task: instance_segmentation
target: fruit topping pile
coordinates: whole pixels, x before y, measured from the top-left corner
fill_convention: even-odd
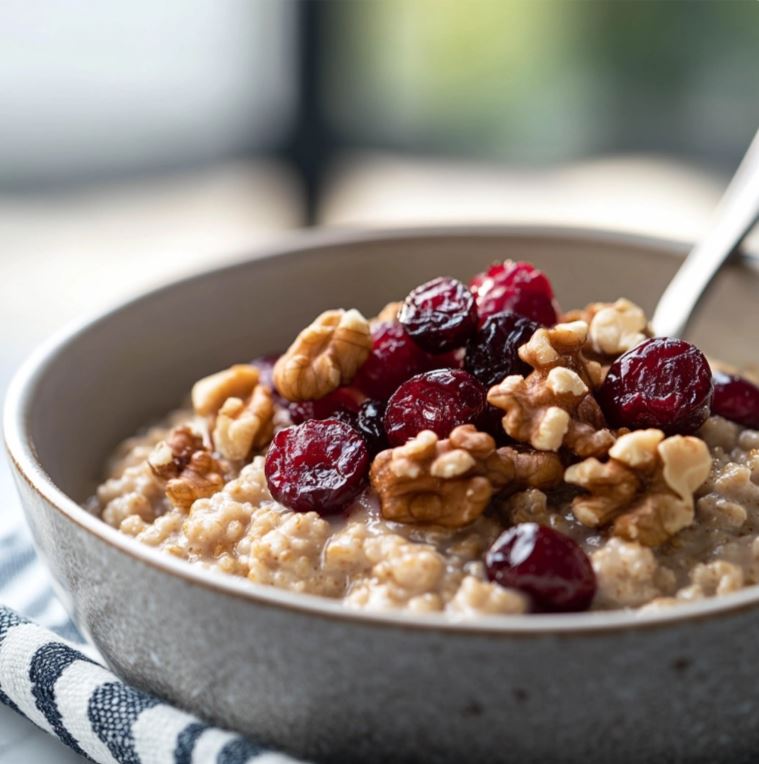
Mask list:
[[[594,304],[562,315],[548,277],[530,263],[506,261],[477,274],[467,285],[452,277],[437,277],[413,289],[402,302],[392,303],[370,322],[355,310],[327,311],[302,331],[284,355],[254,359],[241,380],[227,381],[229,400],[205,381],[204,413],[215,421],[224,414],[227,433],[245,433],[235,453],[247,453],[259,443],[262,433],[275,432],[265,452],[265,475],[273,498],[293,511],[331,515],[349,512],[358,497],[371,489],[384,522],[428,525],[454,532],[486,514],[499,522],[504,530],[482,559],[488,580],[527,595],[535,612],[583,611],[591,607],[596,589],[595,573],[587,555],[566,529],[571,523],[651,547],[665,543],[694,520],[693,495],[709,474],[712,459],[697,433],[711,413],[759,429],[759,388],[740,376],[712,371],[702,351],[684,340],[652,337],[641,308],[626,300]],[[544,491],[549,519],[523,523],[501,510],[506,501],[525,491]],[[275,426],[265,402],[286,416]],[[550,521],[561,512],[562,523]]]

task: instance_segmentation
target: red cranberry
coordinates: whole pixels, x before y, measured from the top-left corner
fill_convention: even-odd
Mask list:
[[[470,283],[470,289],[475,296],[480,322],[494,314],[509,310],[546,326],[552,326],[557,322],[559,309],[554,297],[553,289],[547,277],[529,263],[507,260],[502,263],[496,263],[485,272],[474,277]]]
[[[646,428],[658,428],[669,434],[686,434],[695,432],[709,416],[713,389],[711,371],[707,360],[698,348],[683,340],[668,338],[653,338],[646,341],[619,357],[612,365],[598,393],[598,400],[609,421],[615,426],[635,429]]]
[[[716,371],[713,376],[714,394],[711,409],[713,413],[752,429],[759,429],[759,387],[741,377]]]
[[[467,345],[464,368],[476,377],[488,388],[499,383],[507,376],[513,374],[527,375],[532,370],[518,355],[518,348],[528,341],[541,325],[510,311],[495,314],[487,318]]]
[[[441,369],[419,374],[403,383],[389,399],[385,413],[384,424],[388,442],[393,446],[400,446],[423,430],[431,430],[444,439],[456,426],[472,422],[482,413],[486,402],[485,390],[473,376],[463,370]]]
[[[596,591],[596,577],[589,559],[580,547],[570,538],[550,528],[533,523],[522,523],[506,531],[498,538],[487,552],[485,561],[488,578],[502,586],[517,589],[529,595],[536,610],[547,612],[577,612],[587,610],[590,606]]]
[[[441,353],[459,347],[464,344],[477,326],[477,311],[472,293],[460,282],[450,277],[438,277],[412,290],[404,302],[399,314],[399,321],[407,333],[421,348],[432,353]]]
[[[374,400],[367,400],[362,404],[357,416],[356,428],[366,441],[368,449],[371,455],[375,455],[388,447],[383,421],[385,408],[384,403]]]
[[[334,514],[347,508],[359,495],[366,485],[369,466],[369,455],[363,438],[350,426],[336,419],[309,420],[300,425],[286,428],[275,435],[266,457],[265,472],[270,491],[275,500],[297,512],[315,511],[321,515]]]
[[[288,406],[292,422],[297,425],[310,419],[321,420],[334,417],[350,423],[355,420],[355,416],[358,412],[364,396],[358,391],[350,387],[341,387],[321,399],[313,401],[291,402]],[[353,417],[345,416],[352,413]]]
[[[372,331],[373,345],[371,353],[354,378],[352,384],[371,398],[386,401],[399,385],[416,374],[435,368],[458,367],[460,363],[453,353],[434,356],[421,349],[406,333],[402,325],[396,322],[383,322],[376,325]]]

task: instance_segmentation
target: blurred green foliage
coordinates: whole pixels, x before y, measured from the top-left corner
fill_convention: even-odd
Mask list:
[[[759,124],[759,3],[754,0],[659,0],[651,2],[624,0],[339,0],[329,3],[326,45],[329,66],[325,94],[334,130],[347,142],[433,153],[452,153],[529,162],[553,161],[601,152],[654,151],[686,155],[725,164],[738,159]]]

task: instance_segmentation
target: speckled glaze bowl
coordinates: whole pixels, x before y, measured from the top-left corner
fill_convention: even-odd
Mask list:
[[[19,371],[7,399],[4,432],[31,531],[71,614],[119,675],[198,714],[296,754],[325,761],[378,762],[744,760],[759,752],[759,688],[755,640],[759,632],[759,588],[646,616],[622,612],[553,616],[507,616],[457,624],[439,618],[349,611],[327,599],[294,594],[205,571],[134,541],[88,514],[78,504],[92,492],[106,457],[119,440],[176,405],[198,377],[234,362],[286,346],[298,330],[324,308],[356,306],[369,315],[416,284],[441,273],[465,278],[495,259],[530,259],[548,272],[565,307],[628,296],[650,311],[686,248],[664,242],[598,232],[513,228],[478,228],[385,233],[316,233],[250,260],[174,283],[127,303],[48,342]],[[759,272],[745,260],[728,268],[712,290],[690,336],[707,352],[739,364],[759,360]]]

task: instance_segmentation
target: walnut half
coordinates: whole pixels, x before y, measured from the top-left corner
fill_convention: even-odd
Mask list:
[[[494,492],[507,486],[524,487],[539,484],[546,487],[560,483],[563,468],[557,455],[519,452],[510,448],[497,449],[491,435],[477,431],[472,425],[462,425],[453,430],[448,439],[440,440],[432,431],[424,431],[402,446],[381,452],[374,460],[371,470],[371,482],[379,497],[384,519],[407,523],[430,523],[452,528],[464,526],[472,522],[484,512]]]
[[[573,499],[572,509],[578,520],[590,528],[612,523],[612,534],[648,546],[659,546],[694,520],[694,493],[709,475],[712,460],[705,442],[693,436],[673,436],[666,439],[660,430],[650,429],[623,434],[609,451],[610,460],[604,464],[593,457],[569,467],[565,474],[565,481],[586,489],[588,494]]]
[[[557,451],[563,446],[580,456],[599,455],[605,453],[615,440],[607,428],[603,415],[590,390],[601,366],[585,359],[581,351],[587,339],[587,326],[582,320],[567,324],[559,324],[552,328],[537,330],[529,341],[519,349],[520,358],[535,368],[528,376],[511,375],[488,391],[488,402],[505,411],[503,426],[506,433],[518,441],[528,443],[534,448],[547,451]]]
[[[368,321],[356,310],[331,310],[323,313],[301,332],[292,344],[276,363],[273,372],[275,386],[281,395],[291,401],[316,400],[324,397],[339,386],[350,382],[371,351],[372,340]]]

